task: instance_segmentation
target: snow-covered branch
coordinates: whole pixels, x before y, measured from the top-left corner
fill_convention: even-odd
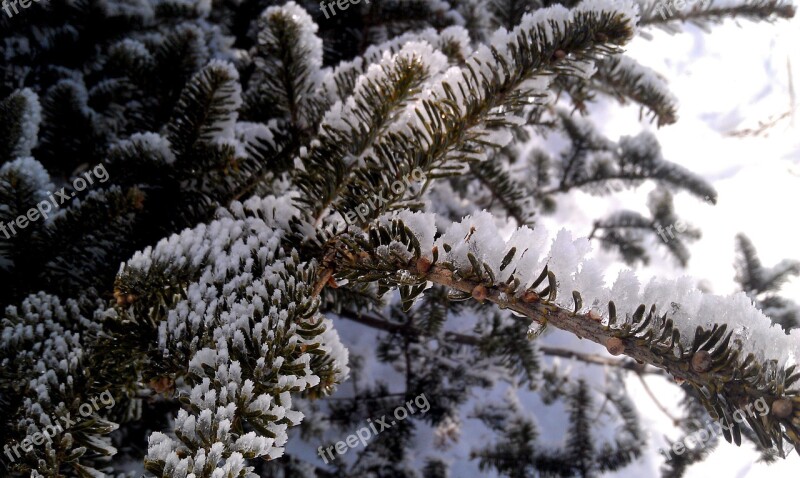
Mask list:
[[[607,347],[613,355],[621,354],[661,368],[697,389],[708,411],[728,421],[741,400],[753,401],[762,397],[779,408],[766,423],[751,423],[765,448],[778,445],[784,436],[797,445],[800,421],[781,407],[800,407],[800,374],[795,372],[800,351],[800,330],[787,336],[756,308],[743,291],[726,297],[701,293],[690,279],[653,279],[643,288],[633,272],[624,270],[609,288],[596,261],[585,258],[591,247],[585,238],[573,239],[569,232],[561,230],[548,248],[548,235],[541,229],[518,228],[506,241],[489,213],[480,213],[453,224],[436,239],[433,214],[402,212],[365,234],[344,240],[337,265],[340,277],[357,282],[366,278],[399,288],[405,303],[422,294],[428,281],[453,289],[452,299],[488,301],[532,320],[533,331],[548,324]],[[731,438],[739,444],[741,431],[734,425]]]

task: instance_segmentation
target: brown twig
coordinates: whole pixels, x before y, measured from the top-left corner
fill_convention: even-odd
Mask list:
[[[680,420],[672,415],[660,402],[652,391],[649,387],[642,375],[637,375],[642,384],[646,392],[657,407],[672,421],[674,426],[679,426]]]
[[[589,364],[623,369],[639,374],[665,375],[662,370],[629,360],[615,359],[546,345],[542,345],[537,348],[545,355],[553,357],[558,357],[576,360]],[[391,322],[385,319],[368,314],[359,313],[349,310],[343,310],[337,313],[340,317],[365,325],[372,328],[392,333],[406,333],[414,335],[421,335],[424,333],[419,329],[410,325]],[[447,331],[443,334],[445,339],[461,345],[479,347],[482,343],[482,338],[475,335]]]

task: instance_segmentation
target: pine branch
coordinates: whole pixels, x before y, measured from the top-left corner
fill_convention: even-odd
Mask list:
[[[605,249],[619,251],[626,263],[631,265],[640,260],[645,264],[649,263],[650,257],[645,246],[645,238],[649,236],[657,236],[657,243],[664,246],[682,266],[687,266],[690,256],[686,243],[700,238],[701,234],[699,230],[679,219],[674,210],[672,195],[667,190],[657,189],[649,194],[648,205],[652,217],[646,217],[634,211],[619,211],[604,219],[596,221],[588,239],[597,239]]]
[[[284,230],[290,226],[285,216],[286,202],[275,198],[255,198],[243,204],[236,203],[220,219],[173,236],[137,254],[121,268],[115,292],[117,301],[116,326],[121,330],[130,323],[129,333],[143,328],[147,339],[135,353],[150,357],[142,374],[145,379],[156,378],[185,383],[180,399],[182,407],[175,420],[172,436],[157,431],[150,436],[145,466],[151,474],[171,478],[179,469],[192,469],[198,478],[217,476],[221,470],[234,476],[245,476],[253,470],[245,461],[262,457],[274,459],[282,454],[288,427],[299,424],[303,414],[291,409],[292,392],[314,397],[327,394],[348,375],[347,356],[329,322],[317,310],[319,302],[311,293],[316,277],[316,264],[301,262],[296,251],[283,249]],[[209,294],[219,297],[220,301],[208,301]]]
[[[145,45],[151,45],[150,50],[152,54],[152,69],[147,79],[143,79],[142,88],[145,92],[152,91],[161,101],[164,105],[154,104],[154,111],[158,112],[153,119],[154,123],[153,128],[161,125],[167,120],[173,107],[179,100],[186,85],[210,59],[209,45],[204,33],[197,24],[183,23],[169,29],[158,44],[153,45],[145,39]],[[153,77],[161,79],[153,84]],[[139,79],[134,75],[133,80]]]
[[[327,72],[323,86],[331,106],[338,101],[344,102],[353,94],[359,77],[367,73],[371,66],[380,64],[386,55],[393,56],[399,53],[410,42],[425,42],[446,56],[450,65],[463,65],[471,53],[472,49],[469,34],[465,29],[459,26],[451,26],[439,32],[432,28],[413,32],[407,32],[382,43],[370,46],[362,55],[351,60],[339,63],[331,72]]]
[[[763,267],[757,255],[754,245],[745,235],[741,234],[736,236],[737,260],[737,280],[744,291],[756,295],[767,292],[776,292],[788,280],[794,276],[800,275],[800,262],[787,260],[782,261],[771,269]]]
[[[795,303],[778,295],[781,286],[788,280],[800,273],[800,262],[792,260],[783,260],[773,267],[769,268],[763,266],[751,241],[743,233],[736,236],[736,280],[744,292],[758,302],[759,306],[773,322],[781,325],[788,334],[792,328],[800,326],[800,307]]]
[[[75,201],[47,224],[34,239],[37,246],[36,263],[43,263],[37,281],[40,288],[65,297],[76,296],[80,291],[103,290],[104,286],[112,281],[115,271],[107,266],[125,261],[133,251],[119,246],[118,238],[132,235],[137,223],[136,219],[142,208],[142,192],[134,188],[124,191],[117,187],[112,187],[106,190],[96,190]],[[46,246],[60,242],[68,244],[59,250]],[[96,227],[86,227],[90,223]]]
[[[579,476],[589,476],[593,470],[593,459],[596,452],[591,430],[591,419],[589,415],[593,405],[586,381],[579,380],[574,392],[568,396],[567,405],[569,420],[567,431],[566,447],[564,451],[564,466],[572,468],[574,473]]]
[[[617,414],[622,421],[621,429],[615,437],[613,445],[609,443],[602,445],[599,456],[600,466],[601,471],[615,471],[627,466],[642,455],[641,443],[646,442],[647,439],[639,424],[639,418],[636,408],[627,395],[622,378],[618,373],[608,387],[606,397],[616,410]]]
[[[617,100],[622,104],[631,101],[640,105],[643,113],[646,109],[659,126],[671,124],[677,120],[677,101],[669,90],[664,79],[655,72],[624,55],[618,53],[596,63],[597,70],[589,80],[564,76],[556,78],[555,83],[559,91],[566,92],[577,110],[584,114],[587,110],[587,102],[596,100],[596,93],[601,93]]]
[[[674,124],[677,120],[677,100],[668,90],[664,79],[648,68],[639,64],[625,55],[614,55],[603,60],[597,65],[598,71],[593,78],[593,82],[600,90],[624,103],[628,99],[647,108],[656,119],[659,126]]]
[[[355,315],[360,323],[384,331],[376,352],[404,372],[406,393],[391,395],[383,384],[354,391],[357,398],[330,407],[350,424],[395,406],[394,398],[424,391],[437,398],[425,420],[452,434],[471,390],[497,382],[545,384],[544,400],[568,397],[572,403],[573,433],[566,452],[537,450],[535,425],[524,417],[507,415],[492,429],[507,431],[479,464],[527,478],[532,473],[588,474],[618,469],[639,455],[641,440],[631,405],[608,393],[598,417],[613,403],[623,424],[618,435],[602,446],[591,440],[590,391],[539,367],[540,353],[638,374],[665,370],[691,385],[710,412],[731,423],[731,410],[756,397],[768,400],[774,411],[763,420],[732,428],[728,438],[739,443],[741,434],[767,448],[764,457],[778,456],[785,442],[798,444],[798,375],[781,354],[795,349],[797,333],[764,343],[761,317],[742,294],[729,300],[701,298],[688,282],[656,282],[639,295],[636,280],[626,273],[607,291],[598,268],[582,258],[589,245],[560,233],[551,252],[536,249],[547,233],[522,227],[507,243],[487,217],[437,233],[428,215],[381,216],[395,209],[424,209],[448,194],[465,199],[450,212],[474,211],[472,192],[481,183],[520,224],[530,221],[528,172],[544,211],[554,207],[553,172],[570,188],[606,192],[654,179],[713,198],[711,187],[662,161],[652,138],[589,141],[555,161],[539,151],[520,169],[510,157],[497,164],[481,163],[535,125],[548,125],[552,91],[567,91],[578,105],[599,92],[639,104],[662,124],[674,120],[676,105],[654,73],[617,55],[634,33],[637,14],[632,0],[535,0],[435,0],[363,2],[318,27],[310,20],[323,12],[273,0],[82,0],[36,5],[10,20],[0,13],[3,66],[0,89],[0,220],[9,225],[87,164],[107,164],[111,183],[76,196],[54,217],[40,220],[7,240],[0,231],[0,303],[6,306],[0,336],[0,408],[8,412],[0,436],[18,441],[106,389],[118,404],[22,458],[2,475],[88,476],[115,475],[114,462],[141,458],[136,442],[152,431],[144,465],[157,476],[246,477],[259,474],[345,474],[347,466],[330,473],[297,460],[255,468],[255,460],[272,460],[282,454],[287,430],[302,419],[292,400],[324,396],[348,375],[347,354],[322,310]],[[492,302],[535,321],[528,334],[535,337],[548,322],[642,361],[613,359],[531,343],[511,315],[480,307],[478,323],[469,334],[446,330],[446,320],[459,320],[472,299]],[[351,468],[351,475],[444,477],[445,462],[425,457],[424,471],[409,465],[412,421],[376,439]],[[766,269],[754,259],[743,283],[758,277],[759,307],[783,325],[800,315],[800,308],[770,292],[799,270],[791,260]],[[608,231],[644,231],[644,225],[676,219],[671,204],[658,203],[649,218],[616,215],[597,225],[603,240],[637,252],[637,234],[609,236]],[[419,169],[426,183],[375,207],[358,227],[340,227],[337,217]],[[752,8],[679,17],[661,27],[736,15],[765,20],[789,15],[790,5],[761,0]],[[391,318],[360,312],[383,306],[382,295],[397,288],[400,300],[389,306]],[[433,180],[471,170],[476,174],[445,184],[426,198]],[[125,447],[117,458],[107,434],[119,423],[126,427],[114,440]],[[156,391],[174,392],[157,410],[149,409]],[[324,70],[323,53],[328,64],[364,51],[362,56]],[[678,258],[685,256],[680,239],[667,245]],[[310,423],[320,411],[301,405]],[[486,34],[492,21],[510,28]],[[468,31],[489,45],[473,47]],[[551,126],[582,133],[566,123]],[[65,297],[31,292],[43,288]]]
[[[760,398],[765,398],[769,403],[783,399],[780,392],[769,385],[753,388],[747,379],[735,370],[747,370],[744,376],[758,376],[761,368],[750,359],[746,361],[747,367],[729,362],[725,367],[725,362],[736,356],[736,352],[723,347],[717,349],[722,367],[719,371],[711,373],[705,372],[700,373],[686,367],[694,352],[685,350],[679,358],[672,358],[650,350],[649,346],[636,346],[636,339],[623,339],[624,353],[638,362],[642,362],[664,369],[677,379],[684,380],[702,389],[716,390],[719,395],[706,404],[714,403],[712,409],[721,416],[725,416],[728,424],[734,425],[730,415],[741,404],[753,403]],[[487,289],[485,300],[504,306],[541,324],[545,323],[574,334],[580,338],[589,340],[602,345],[607,345],[611,339],[617,337],[617,332],[597,322],[590,313],[580,314],[543,304],[508,303],[508,296],[499,288]],[[424,276],[427,280],[471,295],[479,283],[454,279],[452,273],[434,266]],[[797,446],[800,424],[772,416],[768,426],[761,426],[768,433],[779,424],[786,427],[782,433]],[[794,394],[789,396],[795,407],[800,407],[800,397]],[[800,378],[800,374],[792,374],[792,368],[785,373],[795,381]],[[713,330],[712,336],[723,336],[725,328]],[[779,436],[773,430],[772,441],[780,442]],[[699,334],[694,340],[698,345],[703,335]],[[769,447],[772,442],[768,441],[762,445]],[[408,272],[419,272],[410,267]]]
[[[40,163],[29,157],[22,157],[6,163],[0,166],[0,227],[0,277],[6,286],[0,292],[0,306],[4,309],[6,305],[17,302],[29,293],[36,281],[39,271],[36,263],[39,256],[35,242],[31,240],[44,226],[44,221],[28,222],[27,212],[43,201],[49,201],[49,194],[54,188],[49,176]],[[22,216],[27,223],[26,228],[20,228],[17,219]]]
[[[306,11],[292,1],[283,6],[273,6],[266,9],[259,19],[258,41],[251,54],[255,57],[256,71],[250,81],[245,100],[243,115],[246,119],[266,121],[274,118],[285,121],[296,139],[306,136],[315,128],[321,115],[318,93],[321,79],[322,55],[322,42],[316,35],[318,28]]]
[[[680,478],[684,476],[690,466],[702,461],[709,456],[712,451],[717,448],[719,441],[717,434],[709,434],[708,440],[697,440],[697,433],[710,422],[707,410],[700,405],[696,398],[683,387],[684,394],[681,400],[681,406],[686,411],[684,416],[678,423],[682,433],[676,441],[666,440],[667,444],[665,455],[666,459],[661,468],[661,478]],[[674,443],[689,444],[689,441],[694,441],[696,446],[686,447],[685,452],[679,455],[671,452]],[[754,442],[759,441],[754,436]]]
[[[166,127],[167,137],[177,156],[185,156],[195,151],[198,147],[198,143],[207,143],[219,137],[232,136],[238,110],[241,104],[241,87],[239,83],[238,72],[229,65],[222,62],[212,62],[192,78],[182,93],[173,113],[172,118]]]
[[[395,56],[385,58],[361,78],[351,97],[344,103],[338,103],[325,117],[321,126],[321,133],[308,155],[304,158],[305,172],[301,172],[297,180],[305,192],[305,200],[313,212],[314,224],[318,223],[331,205],[354,182],[357,186],[363,173],[362,155],[388,134],[389,127],[403,111],[407,104],[415,100],[421,92],[423,84],[441,73],[447,62],[441,54],[422,44],[412,44],[400,50]],[[343,212],[352,208],[335,206]],[[334,178],[335,187],[331,187],[330,178]]]
[[[106,419],[110,413],[106,407],[93,409],[91,414],[79,413],[79,407],[91,399],[100,400],[107,406],[117,402],[114,395],[97,387],[93,380],[95,371],[84,367],[88,361],[83,351],[101,332],[101,320],[93,316],[99,305],[91,301],[61,300],[55,296],[39,293],[25,298],[19,306],[6,309],[2,323],[4,332],[0,341],[0,404],[10,414],[4,414],[0,437],[5,444],[19,444],[25,437],[49,432],[56,438],[19,455],[8,464],[11,471],[42,476],[62,476],[69,474],[80,476],[95,476],[107,467],[107,457],[116,453],[107,436],[118,425]],[[70,422],[58,417],[74,417]]]
[[[35,151],[36,156],[54,177],[69,177],[78,166],[83,163],[95,164],[100,162],[102,147],[109,141],[99,124],[97,114],[88,104],[88,97],[86,86],[81,82],[70,80],[62,80],[48,90],[42,99],[42,122],[39,135],[39,144]]]

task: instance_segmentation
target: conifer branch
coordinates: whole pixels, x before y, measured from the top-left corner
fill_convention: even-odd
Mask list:
[[[670,373],[677,381],[685,381],[719,395],[712,398],[713,405],[710,411],[717,414],[737,430],[731,435],[726,432],[726,439],[732,437],[740,445],[740,433],[731,417],[734,410],[761,399],[771,404],[783,398],[779,390],[767,391],[752,387],[748,380],[736,372],[738,364],[730,362],[715,372],[699,372],[686,367],[687,357],[685,351],[680,358],[654,351],[649,343],[639,344],[637,339],[623,339],[624,354],[633,359],[662,369]],[[487,288],[483,299],[525,316],[542,325],[547,324],[604,346],[617,337],[618,333],[605,326],[589,313],[577,314],[550,304],[542,303],[527,304],[523,301],[509,301],[508,295],[499,287]],[[773,416],[757,428],[763,431],[759,435],[763,445],[768,447],[781,442],[781,434],[794,444],[800,455],[800,418],[785,419]],[[406,271],[420,275],[429,281],[472,296],[480,283],[455,278],[450,270],[434,266],[425,275],[410,267]],[[792,394],[790,399],[795,409],[800,408],[800,395]],[[800,374],[794,373],[791,377],[793,382],[800,378]],[[792,375],[793,369],[786,373]],[[751,361],[747,361],[751,365],[756,365]]]
[[[646,217],[636,212],[624,210],[615,213],[606,218],[596,221],[589,238],[598,240],[605,249],[618,250],[627,264],[633,264],[638,261],[648,264],[651,257],[646,250],[644,239],[648,236],[657,236],[657,244],[665,246],[678,262],[685,266],[691,257],[686,243],[701,238],[700,231],[680,220],[674,209],[672,195],[668,190],[656,189],[649,195],[648,206],[652,217]]]
[[[389,126],[394,122],[409,102],[413,101],[421,92],[421,86],[435,76],[441,73],[446,61],[440,53],[423,44],[412,44],[390,57],[384,57],[382,62],[371,67],[371,71],[362,78],[347,102],[337,104],[323,119],[320,136],[305,159],[305,169],[296,180],[306,191],[305,199],[313,210],[314,224],[318,224],[330,206],[352,182],[357,182],[363,154],[388,133]],[[335,176],[334,188],[326,181]]]
[[[663,78],[657,75],[654,71],[639,64],[625,55],[613,55],[598,63],[598,71],[593,78],[593,84],[601,91],[623,102],[627,99],[637,103],[650,110],[660,126],[672,124],[677,120],[677,101],[669,91]]]
[[[208,142],[220,136],[230,136],[237,117],[237,111],[241,105],[241,88],[237,71],[224,63],[220,62],[212,62],[192,79],[182,93],[173,113],[173,117],[166,127],[167,137],[177,156],[186,156],[193,152],[199,142]]]
[[[671,124],[677,120],[677,101],[669,90],[664,80],[657,73],[622,54],[607,57],[596,63],[597,70],[592,77],[587,80],[561,76],[554,81],[559,90],[567,93],[578,111],[586,113],[586,102],[595,100],[598,92],[609,96],[624,104],[629,101],[639,104],[644,113],[646,109],[659,126]]]
[[[415,226],[412,230],[399,218],[371,228],[361,236],[343,237],[337,257],[337,276],[350,281],[377,281],[385,286],[399,287],[406,303],[421,294],[428,282],[447,287],[452,291],[450,299],[488,301],[529,319],[540,327],[551,325],[604,346],[614,355],[623,353],[637,361],[656,366],[694,387],[707,410],[730,426],[725,432],[725,438],[741,444],[741,428],[732,418],[735,411],[760,399],[779,405],[779,410],[761,421],[750,418],[746,422],[755,432],[761,445],[781,452],[784,438],[800,450],[800,419],[791,412],[800,405],[800,394],[797,387],[800,376],[794,364],[784,364],[782,344],[791,351],[797,345],[773,330],[768,331],[774,352],[761,359],[746,348],[756,345],[743,340],[725,324],[714,322],[713,315],[724,314],[725,307],[749,308],[755,321],[767,319],[740,295],[727,304],[715,298],[709,300],[716,308],[705,307],[697,313],[712,315],[703,318],[711,327],[698,326],[690,342],[680,337],[691,337],[683,316],[673,316],[682,306],[678,303],[673,306],[673,313],[658,314],[657,304],[635,306],[639,299],[628,291],[615,298],[614,290],[629,288],[631,278],[622,275],[611,292],[594,292],[588,295],[610,297],[607,317],[599,315],[597,299],[586,313],[581,290],[572,291],[574,309],[567,308],[568,300],[557,298],[562,287],[581,289],[584,276],[597,278],[588,266],[573,278],[574,266],[559,265],[558,258],[568,254],[579,254],[562,234],[555,241],[552,269],[544,268],[538,279],[529,283],[531,262],[538,253],[525,249],[522,255],[533,254],[524,264],[515,262],[522,237],[532,237],[524,228],[511,237],[511,245],[499,240],[495,227],[480,218],[466,218],[439,238],[430,254],[424,251],[432,245],[431,215],[402,213],[401,217]],[[634,307],[636,312],[626,311],[624,318],[618,319],[614,298]],[[508,251],[500,262],[497,249]],[[439,247],[444,247],[444,256],[439,258]],[[378,253],[382,243],[388,248]],[[682,286],[670,285],[671,290]]]
[[[578,188],[600,194],[619,189],[625,186],[635,186],[648,179],[652,179],[671,188],[685,189],[698,197],[713,203],[716,199],[716,192],[710,184],[684,167],[672,163],[664,159],[658,141],[652,133],[645,131],[634,137],[626,136],[615,143],[599,134],[592,124],[581,118],[572,116],[563,111],[558,111],[558,117],[571,143],[570,147],[563,152],[560,159],[560,179],[557,184],[536,192],[538,196],[543,197],[554,194],[565,193]]]
[[[17,158],[30,156],[32,149],[36,146],[41,118],[41,108],[38,97],[32,90],[27,89],[17,90],[9,96],[0,101],[0,138],[6,139],[0,146],[0,166]]]
[[[283,6],[273,6],[266,9],[259,19],[258,41],[252,52],[256,65],[256,72],[252,78],[246,95],[243,115],[248,119],[265,121],[278,119],[286,122],[295,139],[305,138],[317,125],[321,112],[319,88],[321,78],[322,56],[321,41],[316,35],[318,28],[306,11],[292,1]]]

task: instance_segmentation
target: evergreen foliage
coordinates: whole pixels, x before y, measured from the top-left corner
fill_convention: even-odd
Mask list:
[[[788,333],[792,329],[800,327],[800,312],[796,303],[778,295],[783,284],[792,277],[800,274],[800,263],[785,259],[771,268],[764,267],[758,257],[754,245],[745,235],[740,234],[736,237],[737,255],[737,272],[736,279],[744,292],[748,294],[773,321],[778,324]]]
[[[0,444],[20,444],[70,415],[77,420],[48,440],[0,455],[2,476],[150,476],[192,478],[276,476],[451,476],[449,446],[458,441],[464,419],[478,419],[496,438],[470,455],[480,469],[505,476],[593,476],[622,469],[642,455],[646,440],[617,373],[665,373],[685,381],[687,420],[709,415],[732,424],[727,441],[751,440],[771,460],[800,447],[800,374],[796,370],[798,306],[777,294],[781,285],[800,271],[792,260],[765,269],[745,236],[738,237],[738,281],[744,293],[726,298],[702,294],[688,281],[655,281],[642,290],[631,272],[605,288],[598,265],[584,258],[593,241],[631,263],[648,262],[659,227],[680,221],[671,199],[679,190],[713,202],[717,194],[704,179],[664,158],[654,135],[646,131],[614,141],[599,134],[586,106],[602,97],[637,105],[658,127],[677,121],[677,104],[659,75],[622,54],[625,43],[655,26],[677,33],[686,22],[707,26],[729,17],[769,22],[795,14],[790,2],[770,0],[709,7],[661,20],[650,1],[391,0],[354,3],[327,18],[316,2],[261,0],[72,0],[36,4],[13,17],[0,16],[0,222],[8,226],[49,200],[57,208],[22,227],[0,231],[0,327]],[[541,218],[558,210],[561,196],[579,190],[603,197],[647,182],[657,185],[649,200],[650,217],[628,210],[597,219],[588,240],[558,232],[550,248]],[[424,394],[430,409],[406,419],[334,463],[311,460],[298,443],[319,444],[328,428],[342,436]],[[546,405],[564,404],[567,426],[561,447],[541,445],[541,425],[515,399],[515,393],[537,393]],[[550,324],[631,358],[610,360],[543,346],[534,340]],[[603,391],[545,361],[557,355],[618,369]],[[374,350],[347,350],[335,329],[345,323],[375,338]],[[736,408],[758,398],[773,406],[770,415],[737,426],[730,417]],[[665,476],[678,476],[713,449],[713,444],[665,463]],[[682,266],[690,260],[685,242],[700,236],[691,228],[663,245]],[[437,447],[418,456],[414,444],[422,429],[432,429]],[[559,138],[564,150],[523,149],[531,138]],[[115,404],[84,413],[84,405],[105,392]],[[85,188],[76,185],[99,165],[107,175]],[[507,402],[497,404],[485,391],[507,388]],[[463,413],[477,393],[486,395],[468,418]],[[500,229],[509,222],[518,227],[507,241]],[[764,313],[787,333],[768,329]]]

